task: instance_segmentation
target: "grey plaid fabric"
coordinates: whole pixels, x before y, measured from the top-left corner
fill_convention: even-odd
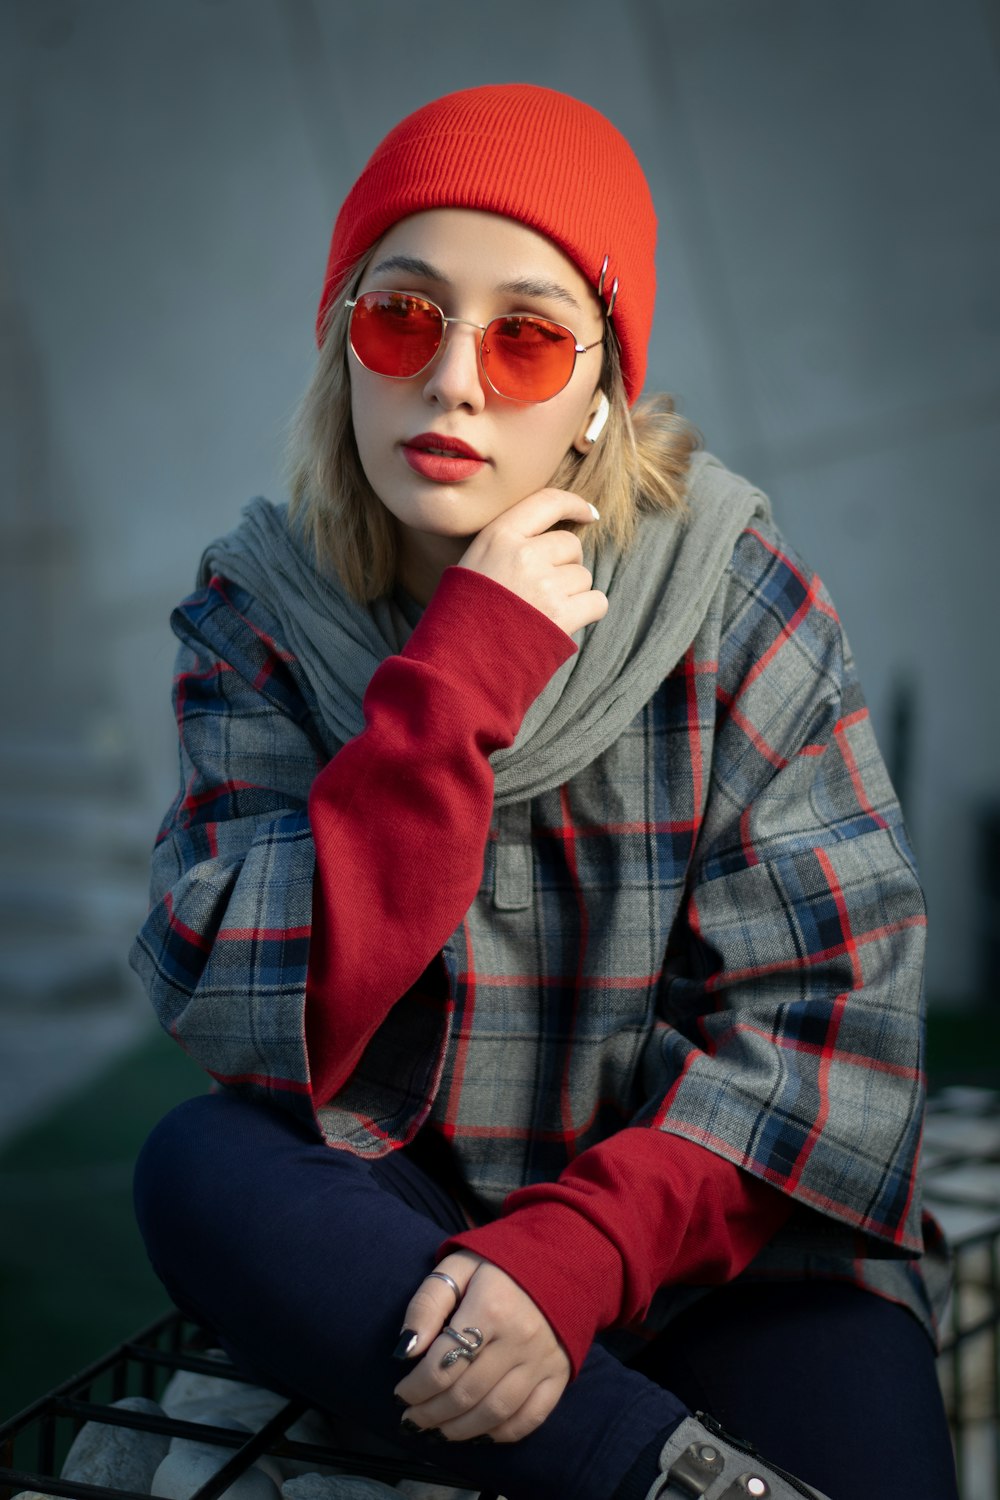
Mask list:
[[[394,1005],[341,1093],[313,1111],[303,1022],[314,861],[306,801],[312,779],[332,751],[308,679],[253,597],[217,581],[185,602],[172,617],[181,645],[176,694],[183,786],[162,827],[153,864],[153,908],[132,952],[164,1025],[221,1084],[286,1107],[321,1130],[328,1143],[378,1157],[428,1128],[446,1141],[476,1212],[488,1219],[516,1187],[556,1177],[578,1153],[629,1123],[681,1134],[770,1182],[795,1198],[797,1212],[745,1276],[845,1276],[906,1304],[930,1327],[946,1281],[944,1250],[932,1220],[922,1219],[917,1167],[923,1110],[921,970],[926,915],[902,819],[879,754],[841,627],[824,589],[765,519],[745,531],[689,649],[614,744],[558,789],[495,810],[478,896],[424,979]],[[657,1328],[699,1292],[686,1286],[658,1293],[644,1328]]]

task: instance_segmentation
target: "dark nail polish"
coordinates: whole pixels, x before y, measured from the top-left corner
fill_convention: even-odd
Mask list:
[[[490,1433],[483,1433],[467,1441],[471,1444],[476,1445],[489,1445],[495,1443],[495,1440]]]
[[[411,1419],[404,1417],[400,1422],[400,1428],[401,1432],[411,1435],[422,1435],[423,1429]]]
[[[448,1441],[440,1431],[439,1429],[428,1429],[423,1432],[424,1441],[434,1444],[444,1443]]]
[[[402,1332],[396,1347],[393,1352],[393,1357],[398,1360],[406,1360],[411,1356],[418,1340],[418,1333],[408,1328],[404,1328]]]

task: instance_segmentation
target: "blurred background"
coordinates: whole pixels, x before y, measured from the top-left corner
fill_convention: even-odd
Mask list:
[[[0,0],[0,624],[7,697],[0,732],[0,1416],[10,1414],[166,1306],[131,1224],[128,1173],[144,1133],[179,1097],[204,1089],[205,1079],[158,1031],[124,957],[144,913],[149,844],[175,786],[169,610],[190,589],[201,550],[257,492],[281,499],[284,431],[314,361],[313,320],[334,212],[374,145],[395,120],[431,96],[480,82],[527,80],[573,92],[608,113],[630,139],[646,169],[661,218],[660,289],[647,386],[672,392],[714,452],[767,490],[790,541],[821,573],[842,613],[921,865],[930,909],[931,1080],[935,1085],[1000,1083],[994,980],[1000,943],[1000,800],[997,647],[1000,424],[1000,5],[988,0],[688,0],[506,0],[503,5],[385,0]],[[614,190],[583,178],[579,192]]]

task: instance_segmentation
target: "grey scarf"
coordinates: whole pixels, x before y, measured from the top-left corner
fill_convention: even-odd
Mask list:
[[[737,537],[753,518],[771,514],[767,498],[709,454],[698,453],[691,464],[686,515],[643,514],[632,546],[623,554],[606,547],[586,560],[594,575],[594,586],[609,596],[607,618],[574,636],[579,649],[558,671],[529,709],[514,745],[492,755],[497,806],[523,801],[562,784],[610,747],[674,667],[695,636],[729,562]],[[328,734],[341,745],[363,730],[362,695],[380,662],[403,647],[411,629],[397,603],[387,598],[362,606],[351,600],[335,578],[318,573],[303,539],[289,527],[287,509],[259,498],[247,505],[240,526],[205,549],[198,574],[201,586],[216,572],[249,591],[282,626],[284,639],[313,687]]]

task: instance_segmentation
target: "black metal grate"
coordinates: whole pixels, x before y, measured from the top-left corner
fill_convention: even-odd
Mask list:
[[[170,1378],[179,1370],[250,1384],[227,1360],[205,1357],[213,1336],[174,1310],[0,1426],[0,1500],[9,1500],[24,1489],[74,1500],[149,1500],[148,1494],[63,1480],[58,1476],[74,1437],[88,1420],[233,1448],[232,1458],[189,1498],[193,1500],[214,1500],[261,1455],[302,1461],[326,1470],[379,1479],[390,1485],[403,1478],[468,1490],[468,1481],[450,1474],[446,1468],[381,1451],[376,1439],[327,1446],[299,1441],[285,1434],[309,1408],[306,1402],[291,1400],[256,1432],[249,1435],[222,1427],[131,1411],[111,1404],[129,1395],[158,1400]],[[479,1500],[500,1500],[495,1494],[483,1492]]]

